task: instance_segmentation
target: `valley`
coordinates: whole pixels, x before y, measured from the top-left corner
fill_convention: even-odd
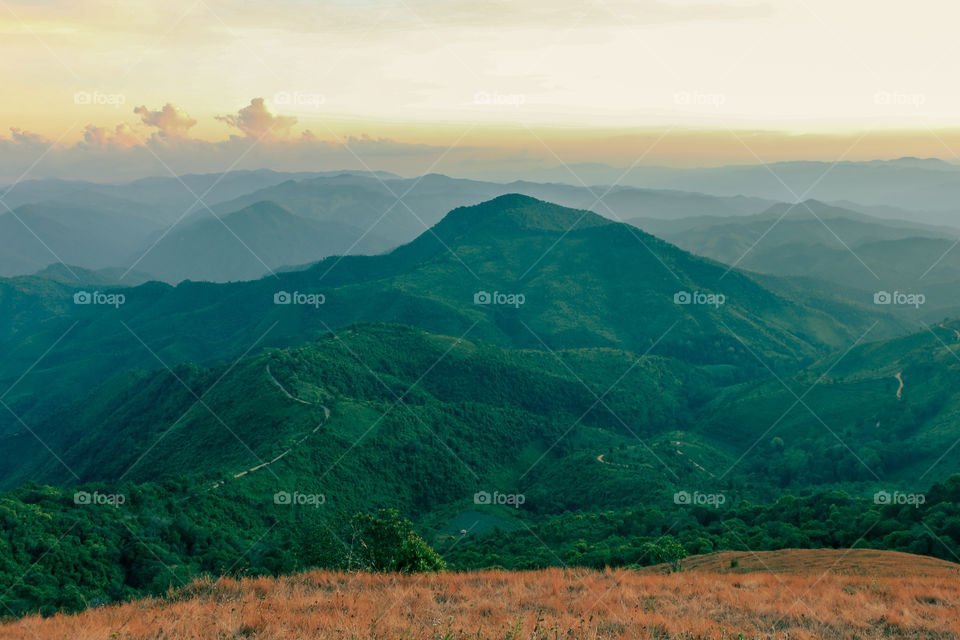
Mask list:
[[[460,571],[657,566],[674,554],[773,553],[785,548],[883,550],[953,559],[960,466],[949,452],[956,441],[954,383],[960,364],[948,340],[960,331],[951,319],[925,327],[899,313],[830,292],[824,297],[796,294],[797,282],[743,271],[694,255],[623,223],[520,195],[509,195],[452,211],[417,239],[379,256],[339,256],[259,280],[231,283],[143,284],[122,288],[126,303],[111,309],[70,305],[73,288],[60,278],[14,278],[0,283],[19,311],[5,316],[6,341],[22,348],[4,365],[12,385],[5,401],[11,414],[0,472],[7,512],[21,524],[6,537],[12,560],[3,606],[21,616],[45,601],[44,613],[161,594],[207,575],[277,575],[337,563],[354,514],[387,508],[406,515],[450,567]],[[92,535],[112,542],[83,559],[92,572],[54,579],[77,559],[47,554]],[[322,296],[322,304],[277,304],[276,292]],[[924,497],[918,508],[870,498],[883,494]],[[78,495],[112,496],[118,507],[75,503]],[[22,570],[33,576],[29,582],[12,579]]]
[[[747,0],[304,1],[154,0],[0,0],[0,62],[4,86],[0,132],[0,640],[960,640],[960,103],[954,66],[960,5],[944,0],[914,4]]]

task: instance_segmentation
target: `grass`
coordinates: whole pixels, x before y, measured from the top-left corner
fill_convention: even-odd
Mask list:
[[[285,640],[328,639],[441,640],[494,639],[557,640],[623,638],[650,640],[709,639],[935,639],[960,638],[960,584],[957,565],[884,552],[788,552],[781,557],[766,555],[767,565],[784,567],[750,573],[725,573],[699,568],[672,574],[618,570],[599,571],[554,569],[526,572],[491,571],[434,575],[351,574],[316,571],[278,579],[267,578],[200,580],[160,598],[94,609],[75,615],[26,618],[0,625],[0,640],[31,638],[39,640],[146,640],[231,639]],[[827,573],[811,570],[804,560],[832,561]],[[721,562],[729,571],[732,557],[712,554],[704,567]],[[736,555],[740,572],[757,561],[748,553]],[[876,573],[859,575],[871,562],[878,564]]]

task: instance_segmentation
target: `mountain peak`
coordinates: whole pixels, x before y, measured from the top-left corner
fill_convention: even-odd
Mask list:
[[[610,220],[588,211],[570,208],[543,201],[533,197],[516,193],[505,194],[473,206],[457,208],[450,212],[437,226],[461,231],[470,228],[484,227],[494,225],[501,230],[512,227],[516,229],[565,232],[575,227],[580,228],[613,224]]]
[[[269,200],[261,200],[234,212],[228,214],[231,218],[258,217],[282,217],[287,218],[294,217],[292,213],[283,207]]]

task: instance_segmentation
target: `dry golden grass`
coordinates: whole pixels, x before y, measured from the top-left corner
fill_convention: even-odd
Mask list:
[[[79,615],[24,619],[0,625],[0,640],[147,640],[268,639],[272,640],[341,639],[503,639],[560,640],[612,638],[648,639],[695,638],[734,638],[847,639],[960,639],[960,581],[957,566],[912,556],[865,552],[788,552],[780,559],[789,567],[803,562],[803,556],[833,559],[836,572],[757,572],[741,574],[694,570],[673,574],[555,569],[515,573],[495,571],[457,574],[403,576],[314,572],[278,579],[199,581],[169,597],[90,610]],[[884,568],[875,575],[856,575],[843,569],[852,563],[863,566],[872,560]],[[765,554],[769,566],[778,563],[777,554]],[[734,554],[743,562],[749,554]]]
[[[876,577],[895,577],[907,574],[914,577],[930,576],[937,577],[960,576],[960,565],[935,558],[892,551],[868,550],[845,551],[830,549],[789,549],[791,550],[747,552],[724,551],[687,558],[683,563],[683,571],[702,571],[716,573],[747,573],[759,571],[803,575],[820,575],[826,572],[842,575],[860,575]],[[670,565],[660,565],[642,570],[660,573],[667,572]]]

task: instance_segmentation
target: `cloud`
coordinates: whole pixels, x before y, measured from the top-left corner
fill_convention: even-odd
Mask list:
[[[10,127],[11,135],[10,142],[23,145],[47,145],[52,142],[50,139],[40,134],[30,132],[14,127]]]
[[[196,125],[197,121],[179,107],[171,103],[167,103],[160,110],[152,111],[145,106],[135,107],[134,113],[141,116],[142,123],[148,126],[157,128],[160,137],[187,137],[190,128]]]
[[[83,144],[95,147],[104,147],[106,146],[124,148],[128,148],[142,145],[142,140],[137,136],[129,125],[124,123],[116,126],[112,131],[104,127],[98,127],[92,124],[85,126]]]
[[[269,111],[263,98],[254,98],[248,106],[242,108],[234,115],[216,116],[216,119],[236,128],[243,132],[246,136],[251,137],[277,140],[288,138],[292,127],[298,122],[296,117],[275,115]]]

